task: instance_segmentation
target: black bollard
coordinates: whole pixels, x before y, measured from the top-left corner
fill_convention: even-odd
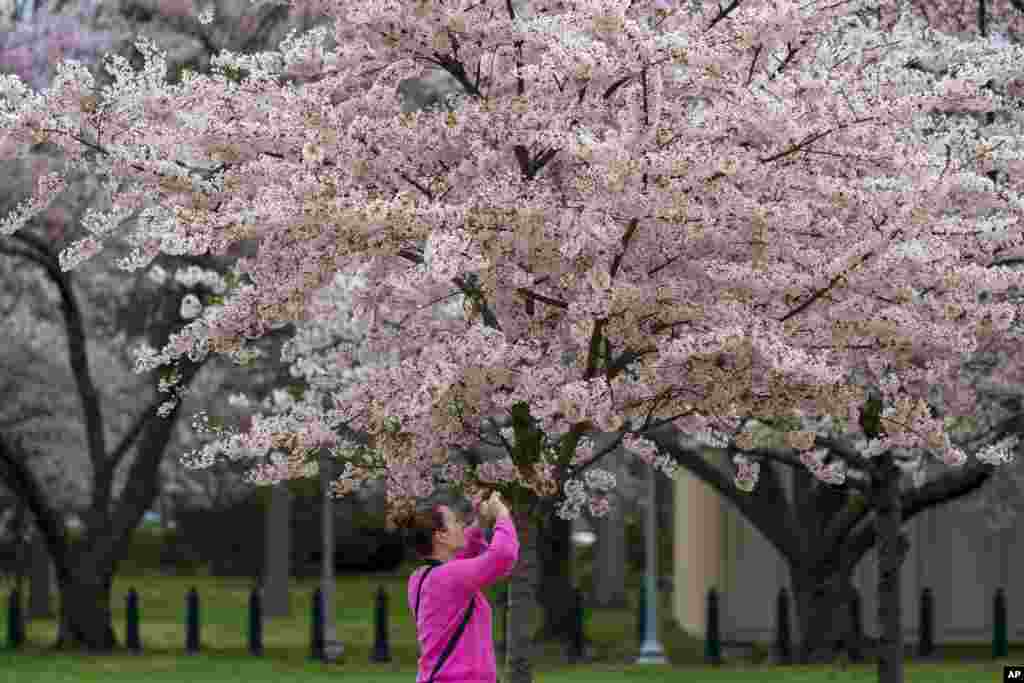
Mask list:
[[[642,647],[646,633],[646,601],[647,597],[646,588],[646,581],[642,580],[641,583],[639,597],[639,609],[637,617],[637,645]]]
[[[391,662],[388,638],[388,599],[386,591],[381,585],[377,590],[375,605],[375,637],[373,649],[370,658],[372,662]]]
[[[862,605],[860,592],[854,588],[853,596],[850,602],[850,614],[851,632],[847,648],[852,662],[859,663],[864,660],[863,647],[863,632]]]
[[[922,591],[920,599],[919,628],[919,640],[918,655],[921,657],[931,657],[934,651],[933,629],[934,623],[934,613],[933,598],[931,589],[926,587]]]
[[[569,658],[571,662],[577,662],[583,659],[584,655],[585,634],[584,631],[584,609],[583,592],[577,587],[574,592],[573,629],[570,647]]]
[[[249,600],[249,649],[251,654],[255,656],[261,656],[263,652],[261,590],[259,586],[255,586],[251,592]]]
[[[129,591],[126,597],[126,647],[135,654],[141,654],[141,644],[139,630],[139,621],[138,598],[136,590],[132,587]]]
[[[992,654],[993,658],[1004,658],[1008,656],[1007,610],[1005,592],[1001,586],[995,593],[993,607],[993,631]]]
[[[722,663],[721,652],[721,646],[719,630],[719,604],[717,591],[714,587],[708,591],[707,602],[705,652],[705,662],[714,665],[719,665]]]
[[[200,648],[199,602],[199,597],[196,588],[191,588],[186,597],[186,654],[195,654],[199,652]]]
[[[776,641],[775,646],[777,663],[784,664],[792,664],[792,656],[789,611],[789,598],[787,590],[783,587],[779,590],[776,607]]]
[[[9,598],[8,615],[8,641],[11,648],[17,650],[24,643],[24,624],[22,616],[20,596],[19,592],[16,588],[11,591]]]
[[[325,641],[321,589],[317,588],[313,594],[312,598],[311,633],[311,659],[324,661],[326,656],[325,649]]]

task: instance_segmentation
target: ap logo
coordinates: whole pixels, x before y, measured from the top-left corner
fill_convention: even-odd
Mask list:
[[[1004,683],[1012,682],[1017,683],[1024,683],[1024,666],[1008,666],[1004,666],[1004,677],[1003,679]]]

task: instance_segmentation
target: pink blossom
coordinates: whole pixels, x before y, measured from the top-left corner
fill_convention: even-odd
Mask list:
[[[853,17],[843,4],[744,3],[722,22],[713,3],[689,13],[670,3],[575,3],[573,11],[472,21],[444,6],[357,0],[320,7],[337,20],[334,50],[324,48],[325,30],[286,39],[271,61],[224,53],[215,62],[251,72],[244,88],[204,75],[177,89],[162,81],[166,64],[149,41],[139,39],[143,71],[114,60],[116,87],[84,102],[86,73],[64,64],[52,89],[30,94],[16,78],[1,79],[0,147],[6,155],[49,140],[75,163],[87,158],[117,182],[115,205],[89,222],[93,234],[62,253],[62,268],[76,268],[122,230],[119,219],[151,198],[154,205],[133,235],[126,270],[147,266],[158,254],[237,254],[242,283],[217,307],[170,338],[158,357],[169,362],[207,349],[244,361],[249,341],[292,325],[291,370],[310,384],[310,398],[270,408],[230,445],[237,456],[330,442],[329,434],[343,425],[366,435],[373,448],[346,450],[342,494],[375,475],[385,477],[393,507],[430,494],[451,446],[478,441],[482,425],[514,417],[540,450],[519,463],[520,452],[447,475],[561,496],[560,515],[602,506],[571,470],[591,448],[569,440],[591,431],[624,433],[623,446],[671,477],[675,467],[634,425],[665,420],[693,430],[705,442],[754,446],[749,419],[803,415],[845,420],[865,459],[896,449],[932,449],[952,465],[968,457],[949,440],[944,419],[976,410],[979,394],[958,372],[966,354],[993,348],[1006,350],[1008,373],[1021,366],[1017,308],[1006,293],[1024,284],[1024,274],[996,262],[1024,240],[1018,218],[1024,190],[1019,180],[991,181],[1024,159],[1018,122],[963,133],[953,114],[1007,109],[1000,93],[983,85],[1009,80],[1021,67],[1019,52],[920,31],[911,19]],[[400,80],[416,74],[424,45],[441,59],[460,96],[430,110],[405,111],[396,93]],[[51,173],[0,224],[0,232],[13,233],[46,208],[64,177]],[[883,405],[880,434],[859,434],[867,386],[878,389]],[[802,462],[823,481],[842,482],[844,467],[805,451]],[[101,104],[112,117],[86,147],[71,128],[96,126],[84,112]],[[736,485],[752,491],[761,467],[754,457],[736,456]],[[953,26],[961,12],[939,4],[928,20]],[[264,471],[265,478],[307,472],[298,464]],[[808,430],[789,442],[802,449],[815,440]],[[772,53],[805,42],[784,61]],[[213,180],[197,163],[222,169]],[[933,56],[957,68],[934,67]]]

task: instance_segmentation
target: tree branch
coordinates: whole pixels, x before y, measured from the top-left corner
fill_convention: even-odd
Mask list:
[[[719,13],[716,15],[705,29],[704,33],[709,31],[722,20],[728,17],[740,4],[741,0],[732,0],[729,5],[723,8],[719,6]]]
[[[163,419],[155,415],[156,412],[160,405],[168,399],[159,395],[155,400],[148,404],[136,418],[130,429],[125,433],[110,456],[110,460],[112,467],[116,469],[132,445],[143,429],[151,419]]]
[[[974,460],[960,468],[950,469],[937,479],[926,483],[919,488],[909,489],[903,493],[901,502],[903,519],[907,521],[926,509],[958,498],[973,492],[990,479],[996,466]]]
[[[709,462],[700,453],[678,444],[679,430],[671,425],[659,429],[646,432],[645,436],[651,440],[664,452],[672,456],[676,463],[685,468],[732,503],[747,520],[754,527],[789,561],[795,561],[799,556],[799,542],[793,531],[796,527],[796,519],[789,504],[784,505],[784,511],[780,515],[780,501],[787,501],[776,471],[772,467],[763,468],[758,486],[750,494],[737,489],[731,478]]]
[[[113,513],[99,533],[100,541],[114,557],[121,557],[116,553],[125,549],[130,539],[130,532],[135,529],[144,514],[158,494],[159,485],[156,473],[167,449],[183,402],[179,401],[166,417],[157,416],[145,422],[137,447],[137,456],[130,467],[126,480],[132,482],[132,486],[126,486],[115,506]],[[186,389],[199,373],[206,359],[198,363],[182,358],[180,388]]]
[[[70,572],[66,560],[66,547],[67,541],[63,524],[57,511],[49,505],[44,490],[27,464],[22,439],[0,433],[0,478],[16,497],[26,505],[33,515],[38,529],[45,539],[60,583],[67,583],[70,579]]]
[[[842,551],[852,533],[870,515],[870,509],[863,497],[857,496],[852,498],[848,498],[844,507],[837,512],[829,521],[819,538],[816,551],[812,550],[811,565],[823,563]]]
[[[518,288],[515,292],[530,300],[534,300],[555,307],[563,309],[568,309],[568,305],[566,302],[539,294],[533,292],[525,288]]]
[[[59,291],[67,338],[69,360],[84,416],[89,458],[93,467],[93,485],[100,486],[100,474],[105,466],[106,447],[100,395],[91,376],[84,323],[69,275],[61,271],[58,263],[45,241],[29,232],[22,231],[11,236],[41,254],[34,262],[41,266]]]
[[[904,524],[923,511],[968,495],[977,490],[991,477],[994,467],[977,461],[975,463],[946,473],[940,480],[927,484],[920,489],[909,490],[902,495],[902,517]],[[863,556],[874,547],[877,539],[873,524],[864,524],[862,528],[850,537],[845,546],[851,566],[855,567]]]
[[[475,300],[479,303],[481,315],[485,325],[492,328],[500,331],[501,329],[499,322],[493,312],[487,304],[486,301],[476,288],[462,277],[455,277],[452,281],[464,295]],[[423,263],[423,259],[422,255],[415,251],[405,249],[399,251],[398,256],[418,265]]]
[[[598,453],[594,455],[586,462],[575,466],[569,465],[566,470],[567,476],[574,478],[584,471],[598,462],[610,453],[620,447],[626,433],[624,430],[616,433],[612,441],[601,449]]]

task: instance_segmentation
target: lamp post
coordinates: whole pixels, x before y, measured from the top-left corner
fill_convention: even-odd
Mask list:
[[[320,449],[319,454],[319,470],[322,499],[322,532],[321,605],[324,627],[324,657],[326,661],[332,662],[338,659],[344,651],[344,646],[337,638],[334,603],[335,589],[334,560],[334,511],[329,485],[333,478],[333,461],[326,449]]]
[[[657,627],[657,582],[656,578],[657,566],[656,529],[656,474],[653,467],[649,467],[647,486],[648,491],[645,515],[645,587],[648,598],[645,602],[645,629],[639,655],[636,660],[636,664],[663,664],[667,663],[663,647],[658,638]]]

